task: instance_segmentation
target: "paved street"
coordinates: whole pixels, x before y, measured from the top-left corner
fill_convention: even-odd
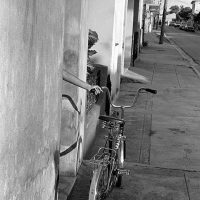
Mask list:
[[[200,31],[192,32],[187,32],[183,30],[178,29],[180,28],[170,27],[166,26],[166,32],[168,37],[172,40],[182,49],[190,56],[191,56],[196,63],[200,64]]]
[[[200,96],[200,79],[189,66],[188,62],[179,53],[175,46],[165,42],[162,46],[158,44],[158,36],[154,33],[146,34],[145,38],[149,43],[148,47],[143,48],[138,60],[132,70],[148,77],[150,83],[146,85],[135,83],[129,80],[124,80],[121,85],[120,94],[117,100],[117,104],[130,104],[137,88],[144,86],[154,88],[158,90],[158,94],[154,96],[151,94],[144,94],[140,96],[136,109],[127,110],[125,114],[127,143],[127,150],[126,167],[131,170],[130,176],[123,176],[123,188],[115,188],[106,200],[199,200],[200,192],[200,136],[199,132],[200,110],[200,106],[199,102]],[[96,138],[79,171],[75,185],[68,199],[73,200],[87,200],[88,196],[90,180],[92,173],[88,161],[97,149],[98,147],[103,145],[104,134],[102,129],[98,126]],[[59,200],[67,200],[61,196],[60,196]],[[61,192],[69,193],[63,188]]]

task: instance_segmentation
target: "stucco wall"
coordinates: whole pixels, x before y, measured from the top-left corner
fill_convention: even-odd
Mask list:
[[[134,11],[134,0],[128,0],[127,13],[126,21],[126,25],[125,30],[126,28],[125,41],[125,55],[124,64],[125,68],[126,68],[130,67],[131,61],[131,51],[133,39],[133,27]]]
[[[120,75],[123,73],[124,69],[124,45],[125,35],[124,37],[125,31],[125,14],[127,11],[127,4],[126,0],[116,0],[115,3],[114,19],[113,34],[112,56],[111,65],[111,75],[112,87],[112,91],[114,94],[118,94],[120,86]]]
[[[0,136],[0,199],[5,199],[9,200],[13,199],[20,200],[36,199],[45,200],[54,199],[54,191],[56,175],[58,169],[59,149],[59,143],[61,100],[61,72],[60,65],[63,52],[63,39],[64,5],[63,0],[1,0],[0,13],[0,33],[1,37],[0,48]]]
[[[95,46],[92,48],[99,52],[92,57],[93,62],[103,65],[108,66],[108,71],[110,75],[111,79],[112,87],[112,92],[113,97],[119,91],[120,83],[120,75],[123,70],[124,62],[123,63],[124,57],[124,31],[126,12],[127,0],[108,0],[110,1],[104,0],[101,1],[97,0],[89,0],[89,13],[88,11],[89,28],[97,32],[99,37],[99,40]]]
[[[108,0],[110,1],[104,0],[100,0],[102,1],[96,0],[88,0],[89,4],[89,8],[88,17],[89,28],[97,32],[98,36],[99,36],[99,40],[92,49],[95,49],[98,53],[92,57],[95,63],[101,64],[109,67],[109,71],[110,73],[111,59],[112,55],[113,35],[114,18],[115,0]]]
[[[126,22],[126,28],[125,47],[125,68],[129,68],[129,67],[134,65],[134,61],[137,57],[139,53],[140,47],[140,46],[142,43],[142,25],[143,5],[143,0],[128,0],[128,6]]]
[[[81,113],[80,115],[75,111],[67,100],[63,98],[62,105],[62,111],[61,134],[61,151],[66,149],[75,142],[79,140],[80,142],[76,148],[71,152],[60,159],[60,173],[66,175],[71,176],[75,176],[82,159],[83,153],[84,134],[85,120],[85,109],[86,91],[71,84],[63,81],[63,86],[62,90],[63,94],[66,94],[71,96]],[[72,0],[65,0],[66,5],[65,16],[64,48],[63,55],[64,53],[64,68],[71,73],[78,77],[84,81],[86,81],[87,61],[88,30],[87,21],[87,10],[88,6],[86,0]]]
[[[139,17],[140,31],[140,47],[142,47],[144,38],[143,37],[144,35],[143,24],[144,26],[143,21],[144,7],[144,0],[140,0],[139,13]]]
[[[150,12],[149,7],[153,4],[146,4],[145,7],[146,11],[145,22],[145,33],[152,32],[154,24],[154,16],[153,12]]]
[[[133,31],[134,39],[132,49],[132,60],[131,64],[134,65],[134,62],[137,57],[139,52],[140,38],[140,9],[141,11],[140,6],[140,0],[135,0],[134,3],[134,10],[133,27]]]

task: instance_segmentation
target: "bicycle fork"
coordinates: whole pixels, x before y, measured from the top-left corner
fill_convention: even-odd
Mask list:
[[[106,193],[112,188],[113,184],[115,184],[117,180],[118,175],[128,175],[130,174],[130,170],[124,169],[124,165],[125,147],[125,145],[124,147],[126,137],[122,135],[123,131],[116,137],[114,145],[114,150],[116,153],[115,158],[112,160],[111,161],[108,167],[109,167],[109,173],[108,182],[107,186]],[[114,177],[115,175],[116,180],[111,180],[114,173]],[[117,161],[118,163],[117,167],[115,170],[116,164]],[[111,142],[110,145],[112,142],[111,140]],[[110,147],[111,149],[111,146]],[[118,157],[119,156],[121,157]]]
[[[124,167],[124,163],[126,156],[126,136],[124,134],[124,124],[121,124],[120,127],[120,134],[119,134],[117,143],[118,146],[117,150],[118,148],[118,162],[119,174],[124,174],[124,173],[128,175],[129,173],[128,171],[125,173],[126,170],[122,172],[122,170]],[[122,116],[120,117],[123,117],[124,113],[122,112]],[[123,107],[122,110],[123,111]]]
[[[119,142],[118,146],[118,150],[117,148],[118,154],[118,166],[117,173],[120,175],[124,175],[122,174],[128,175],[130,174],[130,170],[124,169],[124,163],[126,155],[126,146],[125,139],[126,141],[126,136],[125,136],[121,134],[119,135],[118,144]]]

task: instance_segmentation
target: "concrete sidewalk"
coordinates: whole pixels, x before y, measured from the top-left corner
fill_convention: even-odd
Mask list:
[[[199,130],[200,126],[200,86],[200,80],[195,72],[190,67],[190,63],[179,53],[174,45],[166,42],[162,45],[158,45],[158,36],[154,33],[145,35],[145,40],[149,42],[148,46],[142,49],[140,56],[136,62],[135,66],[132,70],[148,77],[150,83],[145,85],[128,81],[122,81],[119,98],[117,100],[117,104],[130,104],[138,87],[150,87],[158,90],[158,94],[154,96],[151,94],[141,94],[136,108],[128,110],[125,115],[126,124],[127,148],[127,155],[126,162],[127,168],[131,170],[130,176],[123,176],[123,187],[119,189],[115,188],[107,199],[110,200],[190,200],[200,200],[200,134]],[[98,128],[95,142],[81,167],[74,187],[68,199],[73,200],[84,200],[88,199],[89,185],[90,184],[91,170],[87,161],[97,149],[99,146],[103,145],[104,130]]]

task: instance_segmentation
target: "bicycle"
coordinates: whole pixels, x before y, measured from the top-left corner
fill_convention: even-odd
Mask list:
[[[125,144],[126,137],[124,134],[124,128],[125,124],[124,115],[124,109],[134,107],[136,103],[140,93],[143,91],[149,92],[153,94],[157,94],[157,91],[149,88],[139,88],[133,100],[132,105],[116,105],[111,102],[111,96],[108,87],[101,87],[106,93],[108,97],[109,102],[112,108],[116,109],[120,109],[120,112],[114,112],[111,116],[103,115],[99,116],[99,119],[103,122],[101,127],[109,129],[108,133],[105,137],[105,143],[104,147],[100,147],[97,153],[93,157],[90,161],[93,166],[93,174],[90,186],[89,195],[89,200],[98,200],[105,199],[114,186],[121,187],[122,183],[122,178],[123,174],[129,175],[130,170],[124,169],[124,163],[126,156],[126,142]]]

